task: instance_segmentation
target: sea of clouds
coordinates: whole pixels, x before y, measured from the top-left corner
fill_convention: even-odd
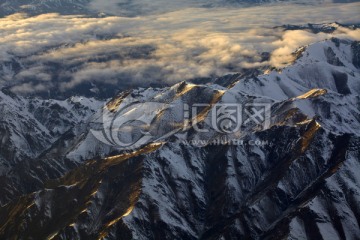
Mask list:
[[[360,40],[360,29],[354,30],[340,27],[333,33],[314,33],[304,30],[286,30],[276,27],[285,24],[328,23],[335,22],[346,23],[359,23],[360,3],[325,3],[318,4],[279,3],[263,5],[235,7],[197,8],[180,5],[172,10],[128,17],[122,16],[108,16],[100,18],[52,13],[29,17],[21,13],[0,18],[0,86],[10,86],[13,91],[19,93],[41,92],[55,89],[64,92],[86,82],[94,84],[105,83],[118,87],[137,86],[146,86],[152,83],[172,84],[179,81],[197,78],[218,76],[248,68],[266,66],[283,67],[293,60],[292,52],[302,46],[333,37]],[[108,5],[95,1],[91,7],[100,10],[113,7],[112,14],[119,10],[112,5],[113,1],[108,1]],[[261,56],[261,52],[271,52],[270,60],[264,60]]]

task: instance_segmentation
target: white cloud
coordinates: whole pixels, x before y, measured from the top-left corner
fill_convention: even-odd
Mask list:
[[[231,71],[238,71],[243,68],[262,66],[270,62],[261,62],[260,52],[265,51],[272,52],[270,63],[278,67],[292,60],[291,53],[298,47],[335,36],[360,40],[360,31],[340,27],[334,34],[315,34],[302,30],[289,31],[283,32],[282,28],[272,28],[285,24],[304,24],[310,22],[316,23],[337,21],[342,23],[359,22],[358,13],[360,9],[360,3],[347,4],[303,5],[283,4],[231,9],[227,8],[206,9],[202,8],[189,8],[167,13],[132,18],[122,17],[91,18],[79,16],[61,16],[57,14],[47,14],[29,18],[19,14],[0,19],[0,64],[11,61],[15,56],[20,57],[23,70],[14,78],[19,80],[33,77],[38,81],[47,82],[56,74],[60,82],[38,86],[26,84],[18,87],[19,91],[27,87],[41,91],[47,86],[57,85],[63,92],[85,81],[96,82],[106,82],[112,84],[147,84],[151,82],[171,83],[192,78],[221,75]],[[0,78],[10,79],[11,67],[6,71],[0,71]]]
[[[303,30],[295,30],[285,31],[281,39],[277,41],[273,42],[275,48],[272,52],[270,63],[276,67],[282,67],[294,60],[292,54],[295,50],[302,46],[308,45],[312,43],[332,38],[332,37],[343,38],[360,41],[360,29],[352,30],[347,28],[339,27],[338,30],[330,34],[321,32],[316,34]]]

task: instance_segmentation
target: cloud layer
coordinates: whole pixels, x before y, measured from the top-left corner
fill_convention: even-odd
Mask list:
[[[273,27],[285,24],[324,23],[337,21],[343,23],[359,22],[360,3],[344,4],[298,5],[291,4],[281,5],[271,5],[232,9],[226,8],[207,9],[201,8],[189,8],[167,13],[132,18],[120,17],[91,18],[80,16],[63,16],[56,14],[47,14],[34,17],[29,17],[19,14],[0,19],[0,85],[17,83],[12,90],[18,92],[39,92],[53,89],[64,92],[84,83],[104,83],[116,86],[144,86],[152,83],[167,84],[194,78],[217,76],[247,68],[269,65],[280,67],[292,60],[291,53],[298,47],[335,36],[345,38],[360,40],[360,30],[352,30],[340,27],[332,34],[320,33],[316,34],[301,30],[287,31]],[[273,52],[269,61],[264,61],[261,57],[260,52]]]

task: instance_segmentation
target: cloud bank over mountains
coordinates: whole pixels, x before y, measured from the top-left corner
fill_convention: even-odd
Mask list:
[[[328,3],[340,3],[359,2],[359,0],[180,0],[182,1],[174,0],[31,0],[33,1],[25,0],[2,0],[0,3],[0,16],[10,15],[15,13],[24,12],[33,15],[55,12],[66,15],[80,14],[85,15],[95,15],[99,13],[112,14],[112,15],[130,17],[149,15],[171,12],[187,8],[211,8],[226,7],[230,8],[243,7],[262,4],[270,5],[279,3],[284,4],[309,4],[314,5]]]
[[[223,7],[232,8],[265,4],[268,6],[279,4],[302,5],[306,4],[315,6],[318,5],[333,3],[342,3],[359,2],[359,0],[184,0],[180,1],[174,0],[131,0],[133,1],[125,0],[91,0],[89,3],[89,9],[98,12],[103,12],[123,16],[139,16],[177,11],[186,8],[216,8]]]
[[[273,27],[287,24],[328,23],[337,21],[341,23],[359,23],[360,3],[334,4],[296,5],[288,3],[255,6],[243,8],[187,8],[172,12],[134,17],[111,16],[100,18],[95,18],[76,15],[45,14],[31,17],[21,14],[16,14],[0,19],[0,85],[10,87],[14,92],[21,93],[43,92],[53,89],[64,92],[85,83],[93,84],[104,83],[118,87],[143,86],[155,83],[160,84],[171,84],[179,81],[197,78],[220,76],[230,72],[236,72],[246,68],[266,66],[282,67],[293,60],[292,52],[301,46],[333,37],[346,38],[360,41],[360,29],[353,30],[339,26],[334,33],[312,33],[305,30],[287,30]],[[271,59],[263,59],[261,52],[271,52]]]

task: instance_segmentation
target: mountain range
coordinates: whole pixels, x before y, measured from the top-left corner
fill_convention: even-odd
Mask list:
[[[110,0],[106,1],[92,0],[30,0],[32,1],[24,0],[0,0],[0,16],[4,16],[16,13],[26,13],[30,15],[35,15],[47,13],[57,13],[69,15],[73,14],[92,15],[96,15],[100,13],[103,15],[112,14],[112,11],[106,13],[106,10],[112,9],[103,7],[108,5],[122,9],[119,12],[127,16],[135,16],[141,14],[146,14],[159,11],[153,8],[167,1],[157,0],[149,3],[148,1],[142,0],[127,1],[121,0]],[[181,3],[174,3],[175,9],[178,5],[182,6],[197,7],[207,7],[230,6],[247,5],[284,2],[304,4],[325,3],[331,2],[338,3],[358,2],[358,0],[318,0],[314,1],[304,0],[229,0],[225,1],[213,0],[206,0],[196,1],[188,0]],[[106,9],[105,12],[102,11],[103,8]]]
[[[0,108],[3,113],[0,117],[1,148],[0,163],[0,239],[308,239],[359,239],[360,233],[360,108],[360,42],[333,38],[298,49],[294,54],[296,61],[282,69],[271,68],[261,74],[256,73],[227,75],[209,83],[195,83],[183,82],[167,87],[152,87],[123,91],[108,101],[84,97],[74,97],[64,100],[45,99],[19,96],[5,90],[0,91]],[[249,113],[246,118],[251,123],[242,125],[238,131],[226,134],[215,130],[212,124],[212,113],[216,107],[235,104],[245,106],[269,106],[266,126],[260,126]],[[109,137],[103,130],[105,116],[127,123],[123,130],[132,129],[127,133]],[[196,104],[202,106],[198,114],[192,114],[190,124],[184,116],[187,107]],[[150,136],[143,140],[136,129],[144,130],[137,120],[148,123]],[[120,148],[115,143],[139,142],[134,148]]]

